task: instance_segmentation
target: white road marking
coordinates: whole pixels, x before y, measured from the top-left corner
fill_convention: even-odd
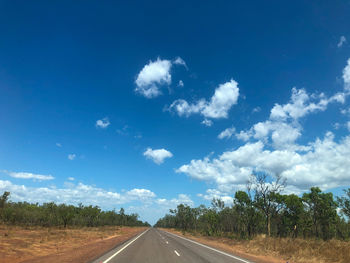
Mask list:
[[[169,232],[163,231],[164,232],[165,232],[174,236],[188,241],[198,245],[214,251],[218,253],[222,254],[235,259],[245,263],[251,263],[251,262],[240,258],[227,253],[221,251],[205,245],[195,241],[185,238]]]
[[[167,240],[166,243],[167,244],[169,244]]]
[[[174,251],[177,256],[181,256],[180,255],[175,249]]]
[[[104,261],[101,263],[106,263],[110,261],[110,260],[121,252],[135,241],[144,234],[148,231],[149,231],[150,228],[148,229],[147,230],[143,232],[135,238],[130,242],[123,247],[114,254]]]

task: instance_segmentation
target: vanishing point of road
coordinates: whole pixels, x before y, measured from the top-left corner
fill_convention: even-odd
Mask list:
[[[174,263],[200,263],[204,262],[227,263],[252,263],[252,262],[207,246],[180,236],[153,228],[149,228],[134,238],[110,251],[101,257],[92,262],[95,263]]]

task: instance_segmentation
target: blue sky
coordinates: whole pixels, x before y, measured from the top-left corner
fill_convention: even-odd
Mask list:
[[[350,16],[350,1],[271,2],[267,4],[260,1],[215,1],[138,2],[128,3],[86,1],[82,2],[60,1],[0,1],[0,191],[11,191],[13,201],[80,203],[99,205],[104,209],[125,208],[129,212],[138,212],[142,219],[153,223],[181,201],[191,205],[208,204],[213,197],[220,197],[229,205],[236,190],[243,189],[252,171],[259,170],[284,176],[287,180],[286,192],[301,193],[313,185],[340,195],[342,189],[350,186],[350,97]]]

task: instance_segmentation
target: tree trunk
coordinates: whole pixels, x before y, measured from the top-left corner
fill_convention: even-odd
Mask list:
[[[269,238],[271,235],[271,219],[269,214],[267,217],[267,234]]]

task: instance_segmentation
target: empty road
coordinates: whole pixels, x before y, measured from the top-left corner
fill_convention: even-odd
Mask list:
[[[176,263],[180,262],[185,263],[191,262],[192,263],[210,262],[221,263],[251,263],[251,261],[245,260],[235,256],[206,246],[179,236],[153,228],[150,228],[139,235],[102,256],[93,262],[96,263],[111,263],[115,262],[122,263]]]

